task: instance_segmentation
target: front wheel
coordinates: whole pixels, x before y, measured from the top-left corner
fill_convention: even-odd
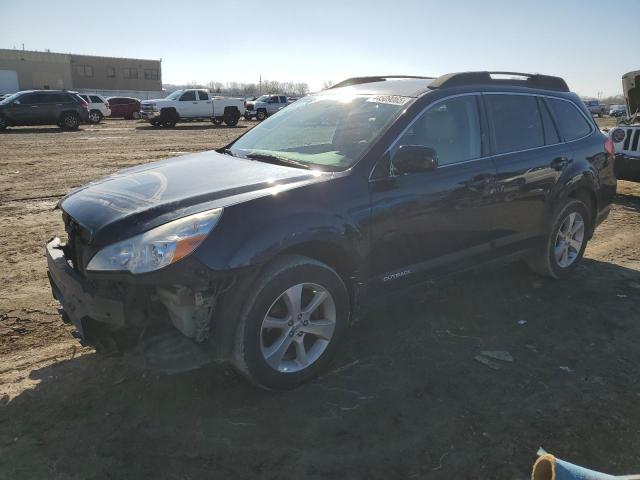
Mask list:
[[[554,217],[553,223],[549,231],[544,244],[538,251],[533,252],[528,261],[529,265],[536,273],[557,279],[566,277],[575,270],[583,256],[588,240],[591,229],[591,218],[588,207],[582,202],[574,199],[568,199],[557,211]]]
[[[89,121],[94,124],[100,123],[103,118],[103,116],[101,112],[97,110],[92,110],[89,115]]]
[[[257,112],[256,117],[258,121],[262,121],[266,119],[267,118],[267,114],[266,111],[262,110],[261,110]]]
[[[292,388],[317,376],[332,359],[345,335],[349,316],[349,299],[346,287],[335,271],[323,263],[301,256],[284,256],[272,263],[257,280],[242,313],[237,331],[232,360],[236,369],[256,385],[269,389],[285,389]]]

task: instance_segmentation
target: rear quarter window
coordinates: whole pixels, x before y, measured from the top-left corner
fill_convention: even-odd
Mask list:
[[[496,154],[520,151],[543,146],[545,145],[544,131],[542,123],[542,119],[536,97],[527,95],[493,94],[486,94],[484,98],[492,128],[494,148]]]
[[[96,103],[102,103],[102,101],[100,97],[94,96],[90,96],[91,102]]]
[[[548,101],[561,133],[565,141],[572,141],[583,137],[589,134],[592,129],[591,125],[578,109],[578,107],[571,101],[549,98]]]

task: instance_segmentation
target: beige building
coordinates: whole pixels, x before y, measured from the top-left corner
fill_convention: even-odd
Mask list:
[[[6,49],[0,49],[0,93],[10,93],[17,90],[38,89],[66,89],[82,91],[102,92],[108,95],[112,92],[124,92],[157,93],[162,91],[161,64],[160,60],[149,60],[81,55]]]

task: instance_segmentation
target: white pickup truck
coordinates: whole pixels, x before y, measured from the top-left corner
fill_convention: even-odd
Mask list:
[[[154,126],[173,127],[178,122],[184,120],[210,119],[217,126],[223,122],[230,126],[236,125],[244,111],[244,99],[236,98],[212,97],[208,91],[200,89],[185,89],[175,91],[163,99],[154,99],[141,102],[140,116]]]

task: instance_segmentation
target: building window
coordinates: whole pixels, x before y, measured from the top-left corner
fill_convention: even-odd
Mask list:
[[[107,79],[108,78],[115,78],[116,76],[116,71],[115,67],[107,67],[106,72]]]
[[[76,72],[77,74],[82,77],[93,77],[93,71],[92,66],[84,65],[77,65],[75,66]]]
[[[124,69],[123,70],[123,78],[128,79],[138,79],[138,70],[135,68],[126,68]]]
[[[154,69],[144,69],[144,79],[147,80],[157,80],[159,79],[159,75],[158,70]]]

